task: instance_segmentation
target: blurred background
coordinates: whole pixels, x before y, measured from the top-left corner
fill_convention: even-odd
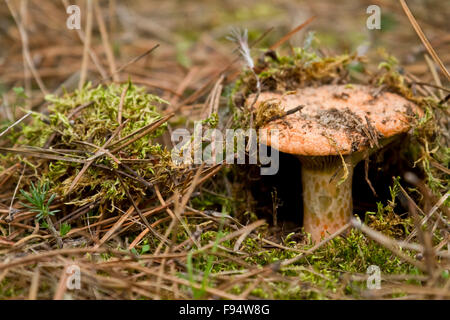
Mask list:
[[[201,92],[192,99],[184,99],[198,90],[212,84],[224,67],[231,65],[229,75],[241,70],[242,65],[236,58],[235,44],[225,39],[233,26],[248,30],[250,43],[264,35],[252,50],[253,57],[257,58],[259,49],[266,48],[275,43],[288,32],[311,17],[316,17],[313,21],[290,38],[280,49],[288,51],[291,47],[302,46],[312,31],[317,39],[316,44],[324,53],[343,53],[356,51],[362,54],[378,55],[377,48],[385,48],[387,52],[396,56],[405,70],[424,82],[434,82],[433,71],[439,74],[439,69],[427,55],[426,51],[406,16],[399,2],[390,0],[300,1],[286,0],[270,1],[238,0],[214,1],[178,1],[174,0],[156,1],[133,1],[105,0],[93,2],[91,35],[87,79],[96,82],[111,74],[111,63],[117,68],[126,67],[113,75],[116,81],[132,80],[147,87],[150,92],[158,94],[173,104],[182,103],[181,110],[187,106],[195,113],[196,105],[202,98]],[[86,1],[66,1],[9,0],[0,4],[0,118],[11,121],[21,115],[19,107],[40,108],[45,93],[60,93],[63,87],[69,90],[76,88],[79,80],[82,61],[87,15]],[[444,64],[448,66],[450,61],[450,2],[439,0],[408,0],[408,5]],[[81,30],[69,30],[66,26],[67,15],[66,7],[75,4],[81,8]],[[381,12],[381,30],[369,30],[366,26],[366,21],[370,15],[366,11],[369,5],[379,5]],[[27,64],[24,53],[28,53],[36,70],[34,75]],[[161,45],[155,50],[134,62],[134,60],[157,44]],[[16,101],[18,93],[22,94],[23,101]],[[36,79],[36,75],[40,78],[40,85]]]

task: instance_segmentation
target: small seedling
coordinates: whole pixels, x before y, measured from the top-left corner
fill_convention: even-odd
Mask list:
[[[70,224],[66,223],[62,223],[64,224],[61,224],[60,229],[60,236],[62,237],[66,235],[71,229],[71,228]]]
[[[35,186],[32,182],[31,184],[30,193],[26,192],[22,189],[20,191],[24,197],[30,204],[26,204],[21,202],[22,205],[28,208],[33,212],[39,213],[35,216],[38,221],[51,215],[53,215],[61,210],[50,210],[50,206],[57,194],[52,194],[46,202],[46,200],[49,189],[48,181],[45,183],[40,183]]]

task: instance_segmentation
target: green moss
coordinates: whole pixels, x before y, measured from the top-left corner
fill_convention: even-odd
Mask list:
[[[34,113],[32,122],[13,132],[8,137],[17,146],[23,147],[42,148],[48,143],[51,150],[55,150],[57,155],[81,159],[87,159],[93,156],[99,147],[103,146],[119,127],[119,108],[122,92],[126,91],[121,112],[123,127],[111,142],[109,150],[119,147],[125,142],[114,145],[121,138],[126,137],[151,124],[161,118],[158,109],[165,101],[153,95],[146,93],[144,88],[129,83],[121,85],[114,84],[92,88],[89,84],[82,89],[59,97],[51,95],[47,96],[49,115]],[[154,131],[115,152],[116,159],[127,161],[127,165],[142,178],[152,183],[166,180],[172,167],[170,152],[155,141],[165,131],[167,125],[163,124]],[[97,200],[110,201],[117,204],[126,199],[126,193],[117,177],[112,170],[106,170],[105,167],[120,169],[112,157],[105,155],[96,158],[90,167],[83,175],[73,190],[67,203],[80,206]],[[51,182],[52,192],[62,195],[66,194],[72,182],[83,167],[83,163],[55,159],[43,163],[36,172],[36,180],[47,180]],[[124,180],[131,190],[145,194],[142,184],[125,176]],[[2,165],[6,166],[18,159],[25,161],[21,156],[10,153],[2,160]],[[39,158],[26,158],[29,165],[34,166],[41,162]],[[35,149],[38,154],[40,149]]]

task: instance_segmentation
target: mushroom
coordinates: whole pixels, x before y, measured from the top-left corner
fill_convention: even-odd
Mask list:
[[[350,221],[353,212],[352,199],[352,182],[353,170],[357,163],[370,154],[393,140],[398,134],[408,131],[415,114],[421,114],[420,110],[415,104],[396,94],[388,92],[380,92],[379,88],[363,85],[325,85],[318,87],[307,87],[285,94],[273,92],[262,92],[254,105],[256,109],[263,103],[276,103],[286,116],[264,123],[260,132],[260,138],[273,148],[283,152],[295,155],[300,159],[302,167],[303,205],[304,216],[303,223],[305,231],[310,233],[313,241],[318,241],[328,233],[333,233]],[[274,129],[279,131],[278,141],[269,139]],[[254,94],[247,98],[248,105],[254,101]]]

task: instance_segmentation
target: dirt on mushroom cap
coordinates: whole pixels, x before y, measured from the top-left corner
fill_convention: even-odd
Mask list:
[[[266,128],[268,132],[261,131],[263,140],[268,133],[269,145],[283,152],[294,154],[317,156],[347,154],[376,145],[379,138],[387,138],[409,130],[416,114],[421,116],[421,111],[415,104],[396,94],[388,92],[380,92],[380,88],[363,85],[351,84],[353,85],[326,85],[315,88],[309,87],[298,89],[295,93],[283,95],[279,93],[267,92],[261,93],[255,105],[257,109],[264,102],[270,99],[275,102],[286,112],[301,105],[305,106],[301,110],[277,120],[264,124],[261,128]],[[280,130],[279,141],[271,143],[270,132],[275,129]],[[247,101],[253,101],[254,96],[250,95]]]

